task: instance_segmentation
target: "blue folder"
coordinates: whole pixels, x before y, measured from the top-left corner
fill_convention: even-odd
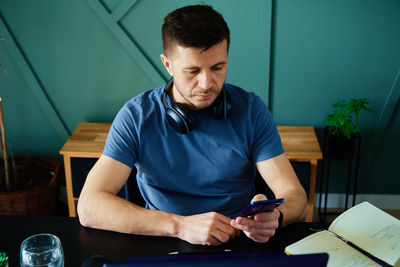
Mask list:
[[[144,257],[128,258],[125,263],[109,263],[102,265],[105,267],[113,267],[142,266],[146,267],[153,266],[188,266],[225,267],[242,266],[246,267],[253,266],[253,264],[259,264],[254,266],[311,266],[321,267],[327,265],[328,257],[327,253],[308,254],[300,255],[294,255],[288,256],[283,253],[275,253],[261,252],[259,253],[236,253],[218,254],[186,255],[165,256],[151,257]]]

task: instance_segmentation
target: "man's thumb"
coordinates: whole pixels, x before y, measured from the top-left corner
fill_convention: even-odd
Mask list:
[[[251,201],[252,202],[258,201],[267,200],[267,197],[263,194],[259,194],[255,195]]]

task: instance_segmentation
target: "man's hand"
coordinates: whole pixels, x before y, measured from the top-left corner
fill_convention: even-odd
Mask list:
[[[230,224],[231,219],[225,216],[215,212],[206,213],[195,215],[190,216],[182,217],[182,224],[180,227],[181,230],[179,236],[180,238],[189,242],[193,244],[210,245],[219,245],[228,241],[236,236],[240,234],[239,230],[233,228]]]
[[[253,215],[246,218],[240,217],[231,220],[230,224],[235,228],[244,232],[246,236],[257,242],[264,243],[268,241],[274,234],[279,225],[278,221],[279,215],[279,210],[275,209],[270,212],[264,212]],[[265,195],[259,194],[253,198],[251,202],[263,200],[267,199]]]

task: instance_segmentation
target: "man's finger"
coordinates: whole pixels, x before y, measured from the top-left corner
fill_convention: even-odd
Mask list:
[[[235,221],[234,220],[232,226],[243,231],[255,232],[255,231],[267,229],[267,227],[266,225],[262,225],[262,223],[255,223],[254,221],[250,222],[239,223]]]
[[[206,244],[207,245],[211,245],[216,246],[221,244],[224,242],[222,242],[217,238],[213,235],[210,235],[206,241],[205,245]]]
[[[266,200],[267,200],[267,197],[263,194],[259,194],[255,195],[252,199],[251,202]]]
[[[264,243],[268,241],[270,239],[271,235],[256,235],[256,234],[244,231],[244,232],[248,238],[249,238],[256,242],[260,243]]]

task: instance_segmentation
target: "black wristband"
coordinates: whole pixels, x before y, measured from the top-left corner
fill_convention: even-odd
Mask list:
[[[278,209],[280,216],[279,214],[278,223],[278,228],[281,228],[282,226],[283,221],[283,217],[284,217],[282,212],[277,208],[277,211]]]

